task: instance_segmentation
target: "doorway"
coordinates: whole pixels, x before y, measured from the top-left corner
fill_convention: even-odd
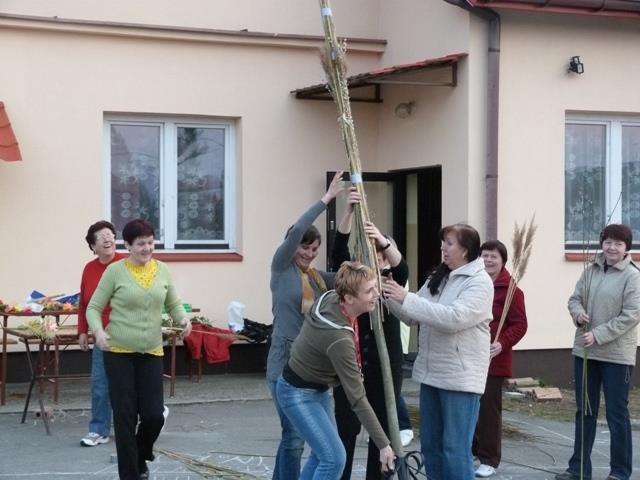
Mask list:
[[[362,174],[371,219],[383,233],[391,233],[405,259],[409,268],[409,290],[415,292],[424,284],[428,275],[441,261],[440,242],[438,235],[442,221],[442,175],[440,166],[384,172],[366,172]],[[339,196],[328,206],[326,227],[327,251],[327,272],[331,269],[330,258],[335,234],[346,205],[345,196]],[[410,331],[408,343],[409,358],[417,353],[417,327],[413,326]],[[336,173],[327,171],[326,182],[327,188]],[[349,182],[349,172],[344,172],[343,180]]]
[[[408,264],[410,272],[409,281],[409,289],[415,292],[425,282],[428,274],[441,262],[439,232],[441,227],[442,195],[442,175],[440,166],[431,167],[385,172],[362,172],[363,180],[370,213],[372,220],[383,233],[389,233],[394,239]],[[330,269],[330,254],[333,244],[333,238],[345,207],[345,198],[340,196],[328,206],[326,230],[327,246],[327,269]],[[327,172],[327,187],[336,172]],[[349,182],[349,173],[345,172],[343,179]]]

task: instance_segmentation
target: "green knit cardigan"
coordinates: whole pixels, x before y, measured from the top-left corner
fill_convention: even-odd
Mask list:
[[[182,322],[186,315],[182,302],[177,294],[166,263],[158,262],[158,269],[155,280],[149,289],[145,289],[137,283],[126,267],[124,259],[108,266],[103,275],[88,305],[86,315],[90,328],[94,332],[102,328],[101,314],[106,305],[111,304],[109,323],[105,330],[111,338],[110,346],[140,353],[150,353],[162,347],[161,314],[163,305],[176,323]]]

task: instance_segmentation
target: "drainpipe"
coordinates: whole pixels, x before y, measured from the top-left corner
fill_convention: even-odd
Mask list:
[[[495,11],[485,8],[476,8],[465,0],[443,0],[449,3],[475,14],[487,21],[489,30],[487,89],[487,142],[485,173],[485,212],[486,216],[485,227],[485,239],[497,239],[498,193],[497,185],[498,179],[498,141],[499,125],[498,121],[499,113],[499,75],[500,53],[500,40],[501,24],[500,17]]]

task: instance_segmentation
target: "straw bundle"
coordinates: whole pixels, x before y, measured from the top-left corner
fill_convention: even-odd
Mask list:
[[[38,337],[41,341],[53,341],[57,334],[59,328],[54,317],[43,317],[41,318],[37,318],[27,321],[17,328],[27,331],[31,335]]]
[[[509,284],[505,301],[495,338],[497,341],[503,327],[515,293],[518,283],[522,278],[526,272],[533,246],[533,240],[538,226],[534,225],[535,214],[531,219],[527,226],[526,221],[520,228],[516,222],[512,239],[512,263],[513,265],[511,278]]]
[[[186,455],[169,450],[160,448],[154,448],[155,451],[184,464],[186,468],[200,475],[205,478],[212,478],[228,480],[253,480],[259,478],[253,475],[236,471],[229,468],[216,465],[200,461],[192,458]]]
[[[345,58],[346,46],[344,42],[340,43],[337,38],[331,10],[328,0],[319,0],[326,45],[321,51],[321,61],[327,77],[327,86],[337,107],[339,126],[350,167],[351,181],[361,195],[362,201],[355,208],[355,223],[354,234],[356,259],[362,263],[369,266],[376,272],[380,289],[380,278],[375,246],[365,233],[364,227],[370,217],[362,180],[362,171],[357,140],[351,110],[347,80]],[[380,302],[377,307],[370,315],[381,364],[391,444],[394,451],[398,458],[404,457],[399,431],[395,399],[388,353],[382,327],[382,310]]]

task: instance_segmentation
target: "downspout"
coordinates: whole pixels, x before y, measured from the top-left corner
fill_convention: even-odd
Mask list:
[[[488,21],[489,32],[488,51],[487,94],[487,120],[485,190],[485,239],[497,239],[498,195],[498,147],[499,125],[499,81],[501,17],[494,11],[486,8],[476,8],[465,0],[443,0],[468,11]]]

